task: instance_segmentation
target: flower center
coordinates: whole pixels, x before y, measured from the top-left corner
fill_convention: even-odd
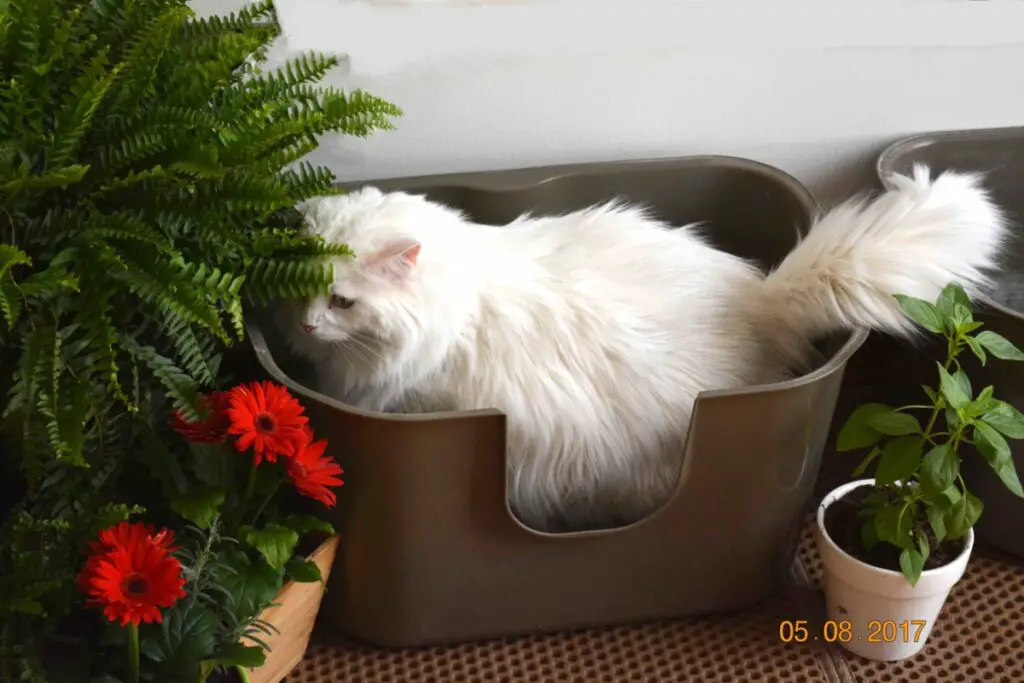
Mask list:
[[[264,433],[274,433],[276,426],[276,422],[273,416],[267,413],[261,413],[255,416],[254,423],[257,431]]]
[[[145,576],[138,574],[129,574],[122,579],[121,585],[122,591],[127,597],[136,598],[143,596],[148,592],[150,586],[150,582]]]

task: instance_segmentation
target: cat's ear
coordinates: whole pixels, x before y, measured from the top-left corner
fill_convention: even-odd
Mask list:
[[[372,273],[397,281],[404,279],[416,266],[421,247],[420,243],[414,240],[400,240],[388,244],[368,257],[364,267]]]

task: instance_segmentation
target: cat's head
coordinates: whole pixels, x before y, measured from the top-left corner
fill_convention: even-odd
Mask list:
[[[345,243],[355,254],[334,261],[334,279],[328,294],[301,303],[294,320],[292,334],[305,335],[312,341],[336,346],[369,366],[384,363],[410,353],[427,334],[427,328],[436,318],[443,295],[445,263],[436,256],[446,248],[443,223],[459,219],[458,214],[419,196],[396,192],[388,193],[369,187],[345,195],[316,198],[304,207],[307,232],[319,235],[331,243]]]

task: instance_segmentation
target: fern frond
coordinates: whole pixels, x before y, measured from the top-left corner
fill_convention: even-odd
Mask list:
[[[52,323],[40,326],[37,341],[40,348],[35,366],[27,369],[36,383],[35,408],[44,419],[44,426],[51,447],[58,460],[65,460],[77,465],[82,464],[80,452],[75,454],[72,446],[65,437],[59,413],[61,409],[61,392],[62,368],[61,360],[63,336]]]
[[[170,172],[158,165],[151,168],[135,172],[130,172],[122,176],[116,177],[105,182],[98,188],[98,192],[105,193],[120,190],[130,189],[134,191],[138,190],[140,185],[144,191],[147,184],[173,179],[175,178]],[[106,166],[115,166],[118,164],[110,161],[118,152],[110,150],[102,150],[98,153]],[[126,154],[119,161],[139,153],[139,149],[133,147],[126,151],[122,145],[122,151]],[[151,150],[148,150],[136,158],[142,158],[149,154]]]
[[[215,129],[220,123],[208,110],[182,106],[157,104],[153,108],[139,112],[126,112],[107,118],[105,131],[113,136],[129,136],[144,132],[154,132],[165,129],[189,131],[193,133],[198,129]]]
[[[176,255],[177,253],[168,237],[152,226],[139,216],[125,211],[98,216],[91,222],[94,227],[90,226],[81,232],[81,238],[85,240],[124,241],[132,243],[137,242],[152,246],[158,251],[167,254]]]
[[[146,366],[161,383],[171,399],[174,407],[189,419],[195,419],[199,417],[197,401],[198,387],[196,382],[186,373],[175,365],[173,361],[161,355],[153,347],[140,345],[127,336],[123,341],[123,345],[126,351],[141,364]]]
[[[281,98],[288,95],[299,86],[320,81],[328,72],[339,64],[338,58],[310,51],[304,54],[291,58],[277,70],[262,74],[261,78],[250,79],[241,86],[242,95],[248,100],[260,102],[273,98]]]
[[[24,251],[11,244],[0,244],[0,308],[8,328],[13,328],[16,320],[20,313],[21,302],[18,296],[18,292],[11,275],[11,270],[18,265],[31,265],[32,261]]]
[[[194,13],[186,6],[169,6],[150,19],[128,44],[122,56],[122,62],[118,65],[123,75],[118,93],[111,105],[113,109],[123,111],[133,111],[143,98],[157,96],[155,78],[158,72],[158,66],[169,43],[177,32],[179,26]]]
[[[83,165],[72,165],[48,171],[39,175],[30,174],[24,171],[0,186],[0,191],[7,193],[13,193],[20,190],[31,189],[37,190],[42,189],[60,188],[80,182],[88,171],[90,167]]]
[[[54,134],[55,144],[49,155],[48,164],[55,167],[61,167],[78,152],[80,146],[90,129],[94,115],[120,72],[120,65],[108,70],[107,52],[101,51],[95,55],[82,74],[69,89],[68,96],[63,102],[56,122]]]
[[[125,405],[131,412],[138,408],[125,393],[119,377],[120,369],[117,359],[117,348],[119,344],[119,334],[112,317],[113,306],[109,298],[91,297],[77,298],[78,310],[74,320],[87,331],[87,339],[92,352],[89,372],[98,375],[97,379],[108,387],[113,398]],[[97,264],[89,264],[92,268],[82,268],[89,274],[86,283],[88,289],[99,289],[101,280],[95,275]]]
[[[109,171],[116,171],[130,165],[155,156],[167,150],[169,146],[160,131],[145,130],[114,141],[107,147],[97,150],[97,156],[102,167]]]
[[[281,181],[290,188],[293,196],[302,197],[303,200],[330,192],[336,177],[329,168],[315,166],[307,161],[303,161],[295,168],[289,169],[281,173]]]
[[[276,17],[276,13],[272,0],[259,0],[250,3],[238,11],[221,16],[211,16],[189,22],[182,28],[180,38],[185,41],[207,40],[220,34],[245,32],[258,22],[264,22],[272,28],[279,28]]]
[[[311,262],[306,256],[289,261],[279,256],[271,259],[257,259],[248,275],[244,291],[247,296],[262,304],[281,299],[302,298],[326,293],[328,287],[333,281],[333,266]]]
[[[206,183],[197,183],[195,189],[195,201],[200,204],[218,200],[224,203],[230,210],[240,212],[258,212],[264,214],[286,207],[294,205],[295,201],[288,188],[277,176],[257,176],[244,172],[232,174],[224,179]]]
[[[77,276],[69,272],[64,264],[52,264],[44,270],[35,272],[19,284],[19,290],[25,299],[36,298],[43,300],[50,300],[65,294],[79,291],[79,280]]]
[[[165,330],[164,335],[169,344],[173,347],[176,356],[185,372],[199,384],[205,386],[213,386],[216,382],[211,364],[209,360],[209,349],[205,347],[192,329],[188,321],[175,315],[172,311],[166,310],[162,312],[162,319]]]
[[[160,309],[166,309],[181,318],[200,325],[211,331],[225,342],[229,344],[229,339],[224,331],[216,306],[207,300],[205,294],[192,284],[191,275],[183,265],[174,265],[159,263],[146,263],[133,261],[121,254],[122,258],[129,266],[125,271],[118,273],[117,278],[127,286],[131,292]]]
[[[245,276],[235,276],[230,273],[224,273],[215,268],[209,269],[204,265],[196,266],[192,264],[185,267],[185,272],[192,271],[192,283],[209,298],[222,302],[231,319],[233,328],[238,339],[244,339],[243,307],[240,293],[245,281]]]

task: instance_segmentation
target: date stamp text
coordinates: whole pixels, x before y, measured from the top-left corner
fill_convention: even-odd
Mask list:
[[[782,620],[779,624],[779,639],[785,643],[798,643],[819,641],[830,642],[851,642],[855,638],[871,643],[920,642],[927,624],[926,620],[905,620],[901,621],[883,620],[869,620],[865,635],[855,635],[852,622],[847,620],[837,621],[827,620],[820,626],[820,630],[805,620]]]

